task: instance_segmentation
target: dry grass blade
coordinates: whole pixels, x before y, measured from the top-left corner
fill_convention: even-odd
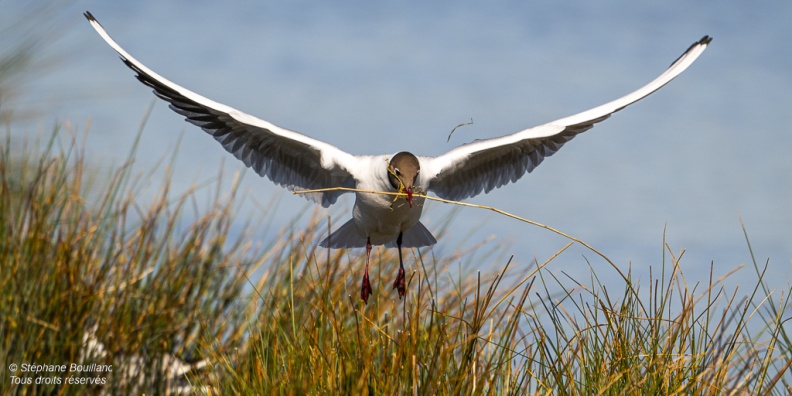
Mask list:
[[[582,245],[602,258],[612,266],[620,275],[625,281],[627,278],[620,268],[605,255],[587,243],[579,239],[547,225],[515,215],[494,207],[463,202],[444,199],[423,194],[415,193],[415,196],[438,202],[492,211],[505,216],[548,230],[572,241]],[[406,198],[406,194],[398,192],[388,192],[342,187],[334,187],[330,188],[305,190],[298,190],[291,192],[294,194],[301,194],[316,193],[332,191],[346,191],[359,193],[388,195],[397,197]]]

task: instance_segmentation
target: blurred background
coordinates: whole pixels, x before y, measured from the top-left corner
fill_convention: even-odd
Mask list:
[[[712,263],[715,278],[751,260],[740,223],[742,218],[760,265],[769,260],[769,285],[788,290],[792,247],[792,110],[792,3],[777,1],[758,6],[745,2],[693,3],[675,0],[650,5],[626,1],[559,3],[551,1],[487,4],[415,1],[383,4],[355,1],[334,4],[315,2],[240,2],[228,7],[216,2],[160,1],[119,2],[79,1],[50,3],[0,0],[0,52],[25,54],[4,66],[0,107],[4,126],[16,137],[46,135],[57,125],[80,136],[87,130],[87,158],[98,166],[122,164],[154,99],[88,24],[81,13],[89,9],[121,46],[157,73],[199,94],[271,122],[327,142],[353,154],[381,154],[407,150],[420,155],[438,155],[474,139],[501,136],[579,112],[629,93],[657,76],[692,43],[707,34],[715,39],[698,61],[669,85],[575,139],[519,182],[469,200],[547,224],[585,241],[637,276],[647,280],[649,267],[661,265],[664,233],[674,252],[686,249],[681,268],[690,283],[707,281]],[[227,174],[245,169],[213,139],[156,101],[142,133],[135,168],[173,174],[175,193],[214,179],[222,166]],[[499,268],[511,254],[519,266],[544,261],[568,241],[555,234],[487,211],[467,208],[455,212],[450,230],[432,251],[442,255],[492,237],[489,248],[503,257],[472,257],[464,264],[473,270]],[[271,238],[296,218],[296,227],[315,206],[247,170],[238,215],[242,220],[268,213],[260,238]],[[574,246],[547,269],[586,281],[588,259],[603,281],[617,274],[598,257],[581,246]],[[423,220],[430,230],[440,227],[453,208],[428,202]],[[347,220],[353,200],[350,195],[326,212],[338,226]],[[750,265],[729,281],[756,280]],[[456,129],[449,143],[445,142],[453,127],[473,119],[473,124]],[[158,189],[139,191],[141,202]]]

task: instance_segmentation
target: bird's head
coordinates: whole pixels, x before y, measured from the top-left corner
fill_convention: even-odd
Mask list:
[[[391,160],[388,166],[388,178],[393,188],[400,192],[404,191],[407,195],[407,201],[410,207],[412,207],[412,201],[413,189],[418,177],[420,170],[420,165],[416,156],[408,152],[398,152]]]

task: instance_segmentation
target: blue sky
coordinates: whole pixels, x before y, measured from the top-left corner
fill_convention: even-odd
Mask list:
[[[687,249],[682,268],[693,281],[705,281],[712,260],[718,276],[750,260],[738,218],[742,215],[759,261],[769,258],[775,286],[786,287],[792,251],[792,110],[792,2],[774,1],[757,6],[743,2],[509,2],[391,2],[380,4],[358,1],[336,4],[313,2],[249,2],[233,3],[170,1],[121,2],[75,1],[42,18],[40,28],[54,30],[60,38],[47,48],[59,61],[29,85],[16,107],[45,109],[38,118],[13,130],[31,135],[63,119],[81,130],[90,122],[89,157],[102,164],[123,158],[153,97],[87,24],[80,13],[89,9],[119,43],[144,64],[173,81],[214,100],[335,145],[353,154],[379,154],[408,150],[420,155],[436,155],[473,139],[500,136],[582,111],[630,92],[657,76],[691,44],[706,34],[715,37],[711,46],[691,68],[652,96],[628,108],[578,138],[517,183],[469,200],[551,225],[594,245],[623,267],[640,274],[659,264],[664,227],[673,250]],[[184,139],[173,169],[178,190],[215,176],[222,161],[228,173],[244,168],[207,136],[157,101],[143,135],[138,166],[143,171],[167,156],[181,135]],[[493,235],[519,263],[541,262],[566,243],[562,238],[488,212],[464,209],[454,219],[455,228],[435,249],[440,252],[456,249],[470,232],[473,241]],[[275,194],[281,194],[274,224],[281,226],[311,206],[248,171],[243,188],[251,197],[239,207],[243,218]],[[585,255],[606,275],[610,270],[584,249],[575,247],[550,269],[586,276]],[[4,25],[30,7],[28,2],[2,2]],[[446,208],[433,204],[424,218],[429,228],[442,222]],[[345,222],[351,198],[328,212]],[[449,144],[445,141],[452,128],[473,118],[475,124],[456,130]],[[484,268],[490,261],[472,264],[473,269]],[[752,269],[740,273],[752,280]]]

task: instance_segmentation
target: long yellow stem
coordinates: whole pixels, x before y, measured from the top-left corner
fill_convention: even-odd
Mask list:
[[[620,275],[623,279],[627,280],[627,278],[621,270],[606,256],[585,242],[579,239],[554,228],[504,211],[490,206],[474,204],[444,199],[437,197],[429,196],[420,192],[414,193],[422,198],[439,202],[469,207],[489,210],[520,221],[545,229],[562,236],[570,240],[580,244],[601,257],[611,265]],[[293,194],[298,194],[317,193],[333,191],[344,191],[388,195],[392,195],[398,198],[408,196],[404,193],[398,192],[388,192],[368,190],[362,190],[353,188],[341,187],[326,188],[309,190],[299,190],[293,191]]]

